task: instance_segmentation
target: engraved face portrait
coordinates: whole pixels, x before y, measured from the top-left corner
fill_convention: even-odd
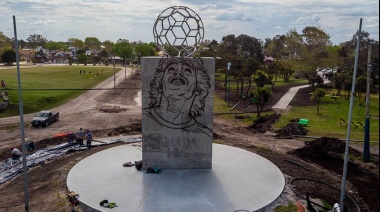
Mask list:
[[[161,59],[155,72],[153,78],[150,82],[149,96],[150,100],[149,107],[144,108],[144,114],[149,116],[161,126],[173,129],[180,129],[195,132],[203,132],[210,136],[213,136],[211,130],[196,120],[197,117],[201,117],[204,112],[206,96],[207,97],[211,86],[210,82],[210,78],[205,67],[204,67],[202,59],[197,58],[173,57]]]
[[[190,99],[195,93],[196,85],[197,81],[196,76],[196,70],[188,64],[184,63],[173,63],[168,65],[165,69],[164,73],[162,86],[163,88],[163,94],[165,98],[181,98]]]

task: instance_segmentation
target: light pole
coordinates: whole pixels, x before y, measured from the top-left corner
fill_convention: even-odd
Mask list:
[[[116,79],[115,64],[115,55],[113,55],[113,59],[114,73],[114,94],[116,94]]]
[[[141,66],[141,52],[139,52],[139,66]],[[141,68],[141,67],[140,67]],[[141,69],[140,70],[141,70]]]
[[[219,60],[223,60],[227,61],[227,71],[225,75],[225,84],[224,82],[225,88],[225,103],[228,100],[228,106],[229,106],[230,88],[230,83],[229,79],[231,63],[229,60],[219,57],[217,57],[215,58]],[[228,99],[227,98],[227,92],[228,94]]]
[[[230,78],[229,80],[230,72],[231,63],[232,62],[228,61],[228,73],[227,77],[228,85],[228,105],[229,107],[230,99]]]
[[[115,63],[115,57],[113,54],[113,59],[114,73],[114,94],[116,94],[116,78]],[[105,49],[105,47],[103,46],[100,47],[103,49]],[[107,52],[110,57],[111,57],[111,54],[108,52]],[[108,63],[108,59],[107,57],[107,61]]]
[[[125,56],[124,62],[125,72],[125,84],[126,82],[126,54]]]
[[[131,56],[131,59],[132,63],[129,63],[132,64],[132,78],[133,76],[133,68],[134,64],[133,63],[134,62]]]

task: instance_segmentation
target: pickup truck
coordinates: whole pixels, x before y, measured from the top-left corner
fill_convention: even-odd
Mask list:
[[[50,111],[44,110],[45,111],[41,111],[35,115],[36,116],[32,119],[31,123],[33,127],[42,127],[42,126],[46,127],[50,124],[56,121],[58,121],[59,117],[59,112],[55,113]]]

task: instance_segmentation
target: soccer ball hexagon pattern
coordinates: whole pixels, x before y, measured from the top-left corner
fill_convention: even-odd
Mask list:
[[[204,33],[204,28],[203,23],[199,15],[195,13],[192,9],[182,6],[174,6],[166,9],[159,15],[154,25],[153,31],[155,42],[158,47],[169,55],[170,55],[168,48],[172,47],[178,52],[178,56],[189,56],[195,52],[198,45],[203,41]]]

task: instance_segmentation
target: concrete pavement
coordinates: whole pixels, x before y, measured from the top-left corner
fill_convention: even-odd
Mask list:
[[[274,109],[280,109],[285,110],[298,91],[300,89],[305,88],[310,86],[308,85],[301,85],[303,86],[298,86],[290,88],[286,94],[271,108]],[[328,79],[323,77],[323,73],[321,72],[317,72],[317,74],[321,76],[323,78],[324,82],[324,84],[330,83],[330,79],[329,81]]]
[[[133,167],[123,167],[122,164],[129,161],[133,162],[142,159],[141,143],[137,143],[115,147],[99,152],[81,161],[73,167],[68,176],[67,180],[68,190],[78,192],[81,205],[85,205],[88,211],[177,211],[205,211],[209,212],[232,211],[256,211],[261,209],[265,212],[265,207],[278,198],[284,189],[285,181],[283,174],[276,166],[266,159],[250,152],[237,148],[224,145],[213,144],[213,156],[212,169],[164,170],[159,174],[153,174],[137,170]],[[100,207],[99,202],[105,200],[116,203],[118,207],[111,209]]]
[[[309,87],[309,85],[303,85],[301,86],[293,87],[289,89],[287,93],[271,108],[274,109],[280,109],[285,110],[291,101],[298,91],[299,89]]]

